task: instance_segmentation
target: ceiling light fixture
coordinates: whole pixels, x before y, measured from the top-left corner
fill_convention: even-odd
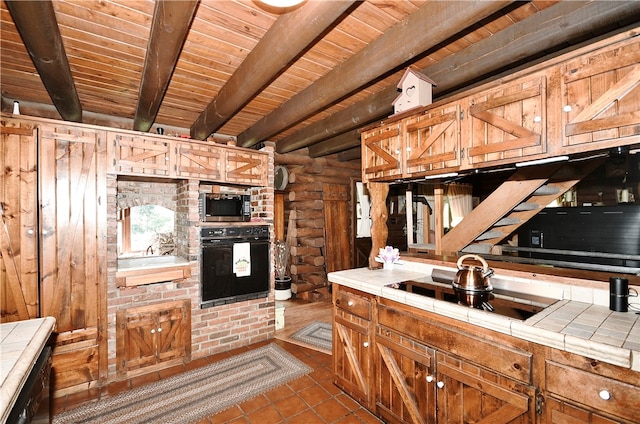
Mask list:
[[[305,0],[259,0],[262,2],[270,6],[281,8],[286,8],[290,7],[295,6],[303,2]]]
[[[523,167],[537,165],[552,163],[556,162],[565,161],[569,159],[569,157],[567,156],[559,156],[555,157],[541,159],[524,162],[520,162],[515,164],[516,167]]]

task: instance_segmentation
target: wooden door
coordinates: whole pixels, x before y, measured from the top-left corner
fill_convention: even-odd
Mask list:
[[[0,135],[0,204],[2,221],[0,231],[1,266],[0,271],[0,322],[16,321],[39,317],[38,272],[37,242],[38,237],[37,218],[37,159],[36,154],[37,130],[33,124],[14,120],[3,120]]]
[[[543,72],[509,82],[471,97],[468,112],[469,118],[462,132],[463,136],[468,133],[469,146],[467,162],[474,165],[504,161],[510,163],[519,158],[546,153],[546,103],[547,99],[546,76]]]
[[[268,155],[262,152],[255,152],[230,148],[224,149],[224,175],[223,182],[242,184],[251,186],[262,187],[267,186],[268,170]]]
[[[324,215],[325,249],[324,254],[325,258],[326,272],[332,272],[352,268],[352,263],[353,253],[351,241],[353,237],[351,226],[351,214],[349,210],[350,202],[350,185],[325,184],[323,186],[323,199]]]
[[[172,361],[177,360],[182,363],[190,361],[191,347],[191,343],[190,300],[182,300],[166,304],[163,310],[159,311],[157,315],[157,338],[156,345],[157,353],[156,355],[158,363],[173,363]]]
[[[378,413],[386,422],[423,424],[436,422],[435,350],[406,337],[386,327],[379,327],[376,334],[376,409]]]
[[[510,423],[526,424],[535,422],[535,409],[533,405],[535,398],[535,388],[521,383],[484,368],[443,353],[438,352],[436,369],[437,401],[437,420],[442,423],[467,422],[499,424]],[[477,355],[483,355],[483,350],[477,349]]]
[[[107,356],[105,326],[106,316],[106,279],[107,269],[106,246],[106,147],[105,132],[89,128],[54,123],[40,125],[39,142],[39,166],[38,170],[40,213],[40,277],[41,315],[56,317],[56,345],[53,356],[54,390],[73,387],[86,388],[88,383],[106,377]]]
[[[175,175],[176,159],[175,151],[173,151],[176,141],[158,137],[113,132],[109,132],[110,151],[114,151],[110,160],[110,167],[115,168],[115,172],[119,174],[138,175],[153,177],[165,177]]]

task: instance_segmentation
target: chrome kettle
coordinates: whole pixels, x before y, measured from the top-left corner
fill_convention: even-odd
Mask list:
[[[492,287],[489,278],[495,272],[488,265],[485,259],[477,255],[472,254],[468,254],[460,257],[457,262],[458,271],[455,277],[453,284],[454,288],[475,291],[491,291]],[[482,267],[474,265],[463,265],[463,262],[467,259],[474,259],[482,264]]]

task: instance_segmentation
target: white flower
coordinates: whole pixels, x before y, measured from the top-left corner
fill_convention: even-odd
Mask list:
[[[385,246],[385,248],[380,248],[378,256],[381,262],[388,263],[394,263],[398,261],[400,257],[399,253],[399,249],[395,248],[391,246]]]

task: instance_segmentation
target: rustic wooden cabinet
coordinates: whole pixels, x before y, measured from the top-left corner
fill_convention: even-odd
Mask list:
[[[468,118],[463,125],[463,139],[469,143],[467,150],[467,164],[475,165],[509,161],[519,161],[528,156],[546,153],[546,101],[547,97],[546,76],[544,72],[539,73],[502,84],[497,88],[493,88],[473,95],[468,98],[469,105],[466,110]]]
[[[214,143],[191,140],[187,141],[179,138],[123,132],[109,131],[108,172],[124,175],[150,177],[195,179],[205,181],[261,187],[268,185],[268,155],[262,152]]]
[[[109,138],[110,147],[114,153],[110,159],[110,167],[116,174],[136,175],[152,177],[167,177],[175,175],[174,169],[175,165],[175,154],[172,150],[172,143],[165,138],[127,133],[120,133],[109,131]]]
[[[636,37],[623,40],[603,42],[597,47],[588,47],[534,67],[480,86],[425,107],[392,116],[377,125],[366,128],[361,132],[363,181],[390,181],[485,168],[592,151],[605,151],[617,146],[631,145],[640,141],[640,41]]]
[[[563,145],[568,152],[591,150],[597,148],[608,148],[613,144],[629,144],[628,140],[639,140],[640,133],[640,40],[635,39],[597,50],[568,61],[560,67],[560,89],[562,111],[557,111],[562,119]]]
[[[186,299],[145,306],[123,309],[116,311],[116,346],[117,374],[118,378],[125,378],[189,361],[191,352],[191,311],[190,300]]]
[[[434,349],[401,334],[386,326],[378,326],[376,332],[375,349],[376,359],[375,388],[376,412],[388,423],[434,423],[436,419],[436,377],[435,368],[436,354]]]
[[[11,157],[4,156],[3,170],[7,179],[1,185],[8,195],[3,200],[3,217],[8,230],[2,237],[3,278],[2,285],[3,298],[2,303],[3,321],[34,318],[40,316],[53,316],[56,320],[53,356],[53,378],[55,391],[71,391],[78,387],[86,387],[106,378],[107,350],[104,329],[106,318],[106,165],[106,135],[104,131],[90,127],[46,120],[21,119],[2,119],[2,152],[10,152]],[[18,175],[22,181],[13,187],[9,180]]]
[[[637,423],[640,416],[640,376],[636,373],[630,372],[611,365],[604,364],[579,356],[554,351],[545,364],[545,390],[547,394],[546,417],[548,423],[569,422],[605,423],[612,422]]]
[[[373,346],[372,341],[372,296],[354,291],[337,285],[333,293],[333,301],[334,305],[333,314],[333,365],[335,384],[362,404],[371,408],[373,391],[372,382],[372,366],[373,362],[372,353]]]
[[[543,346],[399,303],[382,297],[373,296],[334,284],[334,368],[338,386],[349,389],[361,403],[388,423],[447,423],[470,422],[505,423],[554,423],[574,424],[637,423],[640,416],[640,373],[561,350]],[[358,334],[368,345],[369,369],[362,369],[365,363],[353,337],[340,336],[346,316],[350,322],[355,318],[370,317],[374,329],[360,325]],[[360,367],[357,374],[343,365],[356,363],[347,357],[358,358]],[[371,402],[363,401],[362,387],[368,387]],[[358,386],[356,375],[362,375],[362,381],[371,381],[369,386]],[[373,331],[369,337],[363,337],[367,331]],[[351,350],[344,348],[346,339]]]
[[[229,183],[233,183],[256,186],[267,186],[268,164],[268,157],[262,153],[245,149],[235,148],[228,148],[223,150],[224,160],[224,176],[223,181]]]
[[[405,154],[404,129],[401,121],[396,121],[391,123],[382,125],[363,132],[361,136],[361,156],[364,181],[375,180],[392,180],[403,175],[403,169]]]
[[[380,415],[394,422],[421,423],[478,422],[482,420],[493,423],[535,423],[535,410],[533,406],[536,390],[532,383],[532,354],[523,349],[491,336],[486,337],[458,328],[450,322],[385,299],[380,299],[377,305],[378,324],[375,343],[379,358],[376,364],[380,366],[376,371],[379,376],[376,395],[378,400],[377,411]]]
[[[451,103],[430,109],[419,115],[410,117],[404,120],[404,124],[406,132],[405,137],[407,158],[406,163],[406,172],[416,176],[431,171],[444,171],[457,169],[461,163],[461,126],[462,112],[460,103]]]

